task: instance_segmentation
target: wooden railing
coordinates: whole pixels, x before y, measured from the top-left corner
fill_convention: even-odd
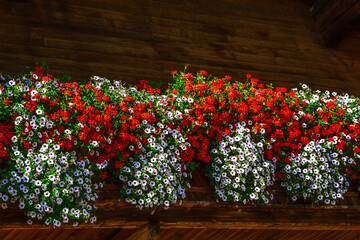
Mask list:
[[[95,203],[99,208],[95,214],[98,219],[95,224],[85,223],[79,224],[78,228],[107,228],[140,229],[144,226],[150,226],[152,230],[157,224],[161,229],[178,228],[200,228],[223,229],[256,229],[321,230],[360,230],[360,203],[359,192],[352,186],[343,199],[334,206],[315,205],[305,202],[292,203],[291,199],[286,194],[283,188],[277,182],[271,190],[274,194],[274,202],[270,205],[241,205],[237,206],[231,203],[217,202],[213,190],[209,185],[206,176],[200,172],[195,172],[192,179],[192,188],[187,190],[187,199],[181,204],[172,205],[168,210],[160,210],[152,214],[150,210],[140,210],[130,204],[118,201],[121,185],[106,185],[99,194],[99,200]],[[5,210],[0,210],[0,229],[4,230],[17,229],[49,229],[53,227],[37,222],[30,226],[26,224],[27,217],[14,205]],[[69,224],[61,227],[66,229],[75,227]]]

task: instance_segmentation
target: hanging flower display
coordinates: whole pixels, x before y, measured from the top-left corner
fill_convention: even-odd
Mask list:
[[[215,194],[224,201],[235,202],[239,202],[244,204],[253,203],[269,203],[269,200],[273,198],[266,190],[267,187],[272,185],[275,179],[275,164],[270,160],[265,159],[263,155],[264,145],[262,142],[254,143],[249,133],[250,129],[245,127],[245,121],[244,124],[235,124],[235,127],[230,126],[231,130],[231,135],[224,134],[222,139],[211,151],[211,164],[208,168],[210,178],[212,179],[215,187]]]
[[[91,169],[90,163],[87,159],[82,161],[78,161],[76,152],[71,153],[63,151],[59,145],[54,143],[53,139],[49,138],[45,142],[38,146],[36,140],[41,136],[40,132],[34,131],[37,135],[30,142],[31,146],[24,155],[24,151],[19,151],[21,146],[16,143],[18,143],[17,136],[12,138],[13,143],[11,154],[12,161],[8,162],[12,171],[3,173],[0,185],[1,190],[0,195],[3,202],[1,207],[6,208],[8,200],[13,203],[18,202],[20,209],[25,209],[29,218],[28,224],[35,218],[44,220],[46,224],[52,224],[59,227],[62,222],[67,223],[71,220],[75,220],[74,224],[76,225],[78,221],[96,221],[96,217],[90,217],[93,210],[97,208],[90,203],[98,199],[95,191],[101,183],[95,183],[91,180],[94,173]],[[41,119],[37,121],[35,116],[30,117],[32,126],[43,125],[39,122],[41,121],[46,125],[47,121]],[[17,126],[21,125],[26,120],[18,117],[15,122]],[[30,135],[33,131],[29,131]]]
[[[187,146],[185,140],[179,131],[165,126],[159,122],[156,127],[148,125],[145,130],[144,139],[147,141],[143,144],[139,143],[140,147],[140,151],[128,160],[126,164],[120,171],[119,179],[123,184],[123,189],[120,194],[125,201],[134,204],[140,208],[150,208],[163,207],[168,208],[170,204],[173,204],[185,198],[185,189],[191,186],[187,181],[189,176],[186,171],[186,165],[183,164],[180,158],[180,152],[186,150]]]
[[[303,83],[300,90],[261,84],[248,73],[245,83],[233,81],[231,77],[213,78],[203,70],[196,74],[172,71],[173,81],[165,93],[143,80],[136,86],[127,86],[121,82],[95,76],[85,83],[70,82],[67,78],[60,79],[46,72],[46,66],[41,64],[33,71],[14,77],[0,75],[0,202],[3,209],[9,202],[15,203],[28,214],[30,223],[37,218],[55,226],[65,223],[96,220],[92,213],[96,208],[93,203],[97,198],[96,190],[105,183],[121,183],[120,199],[142,208],[165,208],[184,199],[192,172],[201,165],[209,175],[219,200],[246,204],[269,203],[273,197],[266,190],[278,178],[285,188],[287,193],[294,201],[302,197],[310,202],[333,204],[344,196],[351,180],[360,185],[360,122],[360,99],[347,94],[313,91]]]
[[[337,199],[342,199],[347,190],[349,183],[344,174],[340,173],[341,168],[346,165],[348,161],[348,157],[342,157],[334,151],[334,145],[336,145],[338,140],[336,137],[330,142],[322,139],[318,141],[312,141],[305,146],[302,152],[297,155],[293,154],[290,158],[288,164],[284,166],[283,173],[287,176],[282,179],[281,185],[285,187],[289,195],[292,196],[292,200],[295,201],[300,197],[301,197],[312,202],[323,202],[326,204],[335,204]]]

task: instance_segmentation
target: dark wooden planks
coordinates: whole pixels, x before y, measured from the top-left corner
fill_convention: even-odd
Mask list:
[[[348,34],[356,27],[355,23],[360,20],[360,0],[342,0],[344,1],[330,0],[325,1],[323,0],[318,0],[310,10],[314,18],[315,29],[319,32],[322,41],[324,45],[329,46],[336,46]]]
[[[326,240],[355,239],[359,238],[360,234],[360,231],[332,230],[286,230],[260,229],[256,230],[242,229],[200,229],[178,228],[171,228],[167,229],[164,229],[160,239],[165,240],[175,240],[179,239],[196,240],[220,239],[225,240],[241,239],[248,240],[253,239],[282,240],[286,240],[290,239],[295,240],[305,240],[322,239]],[[113,229],[103,229],[99,230],[93,229],[82,230],[64,229],[42,230],[30,229],[28,230],[11,230],[11,231],[17,240],[26,240],[35,239],[39,240],[52,239],[62,240],[69,239],[83,239],[85,238],[91,240],[120,240],[131,239],[131,234],[135,234],[135,230]],[[0,231],[0,236],[3,232],[5,231]],[[37,234],[37,238],[32,237]],[[58,235],[53,235],[54,233]]]
[[[220,229],[260,229],[305,230],[325,230],[329,229],[336,230],[360,230],[360,212],[356,209],[328,209],[281,207],[260,207],[242,208],[212,207],[212,205],[201,205],[203,206],[181,207],[174,206],[168,210],[159,213],[160,225],[161,229],[177,228]],[[82,224],[76,229],[110,228],[114,228],[118,227],[128,229],[140,228],[146,224],[146,216],[142,212],[124,204],[115,213],[113,208],[110,212],[99,211],[97,214],[99,219],[97,224]],[[49,227],[37,224],[29,227],[19,222],[5,225],[1,225],[1,229],[25,229],[38,228],[49,229]],[[136,212],[136,216],[124,214],[129,211]],[[63,228],[68,229],[73,227],[65,225],[64,224]]]
[[[360,40],[359,35],[360,37],[360,31],[356,30],[355,30],[349,34],[343,41],[336,46],[333,51],[334,55],[335,56],[345,65],[353,68],[353,73],[360,74]]]
[[[328,87],[332,90],[344,91],[357,88],[355,78],[347,75],[353,69],[333,68],[334,64],[338,64],[338,60],[326,50],[320,48],[313,40],[311,31],[306,31],[309,21],[305,20],[306,14],[298,10],[296,3],[284,4],[280,1],[268,2],[263,1],[253,6],[247,1],[236,2],[227,0],[221,6],[213,1],[206,5],[202,0],[196,3],[179,1],[163,2],[146,1],[140,5],[137,1],[127,4],[120,2],[110,6],[95,4],[97,1],[75,2],[65,1],[61,4],[57,2],[36,0],[26,6],[14,5],[2,5],[0,9],[3,29],[0,33],[1,41],[27,46],[24,48],[4,46],[4,51],[23,52],[27,55],[36,55],[26,60],[25,64],[43,57],[57,58],[65,63],[61,65],[57,62],[54,68],[57,74],[67,68],[77,78],[85,78],[94,74],[108,74],[117,78],[124,76],[126,80],[135,82],[143,78],[151,80],[168,79],[168,72],[188,63],[196,69],[201,67],[213,73],[229,74],[238,79],[246,73],[251,73],[267,82],[293,87],[297,86],[300,81],[306,83],[316,82],[315,87],[326,82],[322,89]],[[0,57],[8,60],[10,69],[20,66],[21,57],[15,59],[11,56],[5,54]],[[88,65],[88,60],[100,63],[97,68],[75,66],[78,65]],[[272,5],[276,15],[265,15],[265,9]],[[112,67],[114,64],[119,65],[127,64],[128,71]],[[185,9],[199,8],[198,14],[195,15]],[[147,66],[146,70],[140,71],[129,64],[136,66]],[[210,11],[209,6],[218,6],[215,10]],[[12,29],[16,30],[14,34],[8,34]],[[161,66],[167,70],[162,70],[156,66]],[[92,72],[94,68],[102,71]],[[286,8],[291,9],[291,14],[286,10]],[[226,15],[226,9],[231,9]],[[150,60],[155,64],[148,64]],[[154,73],[149,72],[150,67]],[[155,71],[161,72],[155,75]]]
[[[171,69],[182,70],[185,64],[190,64],[189,71],[206,70],[211,74],[219,77],[229,74],[236,80],[243,80],[247,72],[267,83],[273,82],[276,86],[298,87],[300,82],[305,83],[316,89],[348,92],[360,96],[360,72],[359,41],[354,34],[344,40],[345,44],[334,50],[320,46],[315,33],[311,28],[312,24],[308,7],[298,1],[258,0],[191,1],[187,0],[153,1],[65,0],[60,3],[56,1],[35,0],[25,4],[12,3],[2,0],[0,4],[0,72],[18,72],[28,65],[34,66],[35,61],[47,61],[51,72],[60,75],[66,74],[74,77],[75,81],[81,81],[95,74],[133,84],[142,79],[169,82]],[[282,239],[354,239],[359,236],[358,192],[353,191],[336,207],[330,209],[300,204],[288,205],[288,199],[282,190],[276,188],[276,203],[271,208],[257,207],[234,207],[215,202],[213,191],[208,185],[204,176],[197,175],[194,187],[187,192],[188,197],[184,204],[160,213],[162,239]],[[48,236],[63,239],[93,238],[104,239],[125,239],[149,222],[150,212],[140,211],[131,206],[117,202],[118,186],[108,186],[101,195],[98,225],[82,225],[78,230],[68,226],[66,230],[55,231],[38,224],[28,228],[21,211],[0,210],[0,229],[29,229],[21,232],[9,231],[0,235],[0,239],[13,238],[44,239]],[[113,230],[118,227],[127,229]],[[346,231],[342,229],[355,229]]]
[[[72,42],[68,42],[67,48],[71,48],[69,50],[64,47],[44,47],[20,45],[9,43],[3,43],[0,47],[0,51],[16,54],[18,53],[44,57],[48,54],[52,57],[63,59],[76,60],[80,58],[93,62],[112,64],[119,62],[126,65],[129,69],[134,68],[135,63],[141,64],[141,60],[154,70],[158,71],[162,71],[159,67],[159,61],[164,66],[170,62],[181,63],[186,62],[200,64],[206,61],[208,66],[227,66],[236,69],[236,68],[270,72],[270,71],[309,77],[323,77],[323,72],[331,66],[326,65],[316,64],[318,68],[310,68],[312,64],[308,64],[295,61],[278,59],[269,63],[270,58],[253,55],[237,53],[232,53],[232,59],[227,59],[214,56],[212,60],[210,56],[203,53],[207,53],[202,49],[181,48],[179,51],[167,56],[168,61],[152,60],[152,56],[146,57],[141,57],[130,55],[124,52],[117,52],[115,48],[111,54],[98,51],[92,50],[90,45],[87,49],[77,48],[78,44]],[[330,71],[328,78],[335,78],[331,80],[335,84],[339,84],[344,76],[337,72],[332,76]],[[164,44],[156,44],[155,45],[159,52],[171,51],[171,47],[168,47]],[[193,57],[185,53],[191,51]],[[331,88],[331,81],[327,83]],[[266,63],[259,63],[261,61]]]
[[[327,69],[332,65],[327,62],[324,63],[310,60],[304,61],[301,59],[307,59],[299,54],[288,56],[282,56],[282,52],[275,49],[270,50],[270,54],[258,53],[258,49],[255,45],[253,50],[244,50],[239,39],[234,39],[230,46],[211,43],[204,45],[191,42],[184,43],[182,48],[175,49],[176,45],[169,39],[161,38],[154,38],[152,42],[144,41],[127,40],[126,38],[117,38],[118,42],[106,42],[106,38],[103,36],[97,40],[105,42],[100,45],[96,42],[87,42],[83,39],[91,39],[91,35],[79,34],[72,31],[70,40],[64,39],[60,39],[56,36],[52,37],[50,32],[43,30],[41,34],[36,30],[30,35],[36,35],[36,37],[30,37],[24,38],[14,37],[10,38],[12,43],[18,43],[30,48],[31,45],[52,48],[64,49],[76,51],[88,51],[101,52],[105,54],[113,54],[132,56],[142,56],[148,58],[155,59],[163,57],[171,57],[173,61],[186,60],[190,58],[194,58],[194,54],[198,58],[202,56],[207,58],[212,57],[216,61],[244,61],[256,64],[262,63],[272,65],[275,71],[277,65],[283,66],[291,68],[308,70],[310,75],[312,70],[318,74],[324,74],[324,69]],[[213,55],[208,56],[203,54],[208,52],[209,47],[205,45],[209,45],[214,48]],[[18,26],[11,26],[15,29],[18,29]],[[45,36],[40,39],[39,35]],[[198,60],[204,62],[203,58]],[[3,35],[5,40],[8,37]],[[174,59],[174,54],[178,57]],[[172,50],[178,51],[171,53]],[[23,28],[21,25],[20,30]]]
[[[311,12],[314,16],[314,20],[316,29],[321,32],[325,31],[327,29],[332,25],[338,20],[348,11],[359,1],[357,0],[347,0],[339,1],[329,0],[323,1],[325,0],[321,0],[314,3],[317,4],[322,4],[322,8],[320,9],[315,13],[315,11],[311,11]]]
[[[73,240],[78,239],[101,240],[126,240],[132,233],[133,235],[134,230],[120,229],[113,228],[97,230],[95,229],[63,229],[38,229],[16,230],[7,230],[9,231],[0,230],[1,239],[32,240],[66,240],[68,239]]]
[[[248,239],[257,240],[257,239],[266,240],[264,239],[270,240],[274,239],[279,240],[285,240],[289,239],[296,240],[305,240],[322,239],[326,240],[339,239],[355,239],[359,236],[359,232],[355,231],[302,231],[268,230],[232,230],[234,229],[226,230],[222,230],[202,229],[197,231],[196,229],[168,229],[164,231],[161,239],[167,240],[170,239],[183,239],[196,240],[219,239],[224,240],[241,239],[250,240]]]
[[[346,194],[344,200],[338,202],[339,205],[331,206],[318,206],[299,202],[293,203],[287,198],[284,190],[277,183],[271,190],[275,196],[274,202],[269,206],[260,205],[254,206],[240,206],[216,201],[212,190],[206,177],[201,172],[195,172],[192,184],[194,187],[187,192],[188,196],[182,205],[173,205],[170,209],[157,211],[156,216],[151,214],[150,210],[140,210],[131,205],[118,201],[118,193],[121,186],[115,185],[106,185],[99,194],[100,198],[97,202],[99,209],[96,213],[99,221],[95,224],[80,224],[78,228],[74,228],[70,225],[61,226],[66,229],[104,229],[119,228],[136,230],[148,225],[150,219],[159,219],[161,229],[179,228],[218,229],[252,229],[323,230],[329,229],[336,230],[360,230],[359,192],[353,187]],[[52,228],[36,222],[31,226],[27,226],[25,216],[14,205],[10,205],[8,210],[0,210],[0,229],[4,230],[17,229],[47,229]]]

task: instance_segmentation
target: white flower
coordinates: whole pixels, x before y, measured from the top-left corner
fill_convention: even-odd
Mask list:
[[[252,142],[245,122],[242,124],[236,124],[235,128],[231,129],[231,135],[228,136],[224,134],[222,139],[218,146],[218,150],[212,151],[211,156],[212,169],[209,176],[215,180],[215,191],[219,197],[224,201],[230,201],[239,202],[240,196],[244,204],[250,201],[262,201],[266,203],[269,202],[269,193],[263,190],[265,187],[272,184],[270,180],[274,181],[274,171],[275,165],[270,161],[263,161],[265,160],[256,147],[263,146],[263,143],[257,143]],[[245,185],[247,182],[252,183],[250,188],[246,188]],[[262,179],[269,179],[265,184]],[[240,185],[240,181],[245,184]],[[251,171],[253,175],[248,174]],[[249,191],[246,195],[245,191]],[[253,123],[247,123],[251,125]]]
[[[31,96],[34,96],[38,93],[37,90],[33,90],[30,92]]]
[[[40,115],[44,113],[43,112],[41,109],[37,109],[36,112],[36,114]]]
[[[42,184],[43,183],[39,180],[36,180],[35,183],[36,186],[41,186]]]
[[[330,202],[323,198],[323,194],[327,198],[332,189],[336,189],[342,193],[347,191],[347,185],[348,183],[345,177],[341,175],[339,171],[340,167],[339,154],[331,151],[333,151],[334,142],[328,142],[324,140],[315,141],[309,143],[300,154],[299,157],[294,158],[294,156],[291,157],[289,167],[295,171],[287,171],[287,178],[283,178],[281,185],[288,187],[288,193],[292,195],[293,199],[297,199],[301,194],[305,198],[316,202],[321,201],[329,204]],[[343,197],[334,193],[331,198],[336,199]],[[308,189],[299,186],[310,186]],[[306,190],[308,191],[305,195],[301,193]],[[298,175],[296,174],[299,172],[303,172]],[[333,183],[332,186],[327,183]],[[295,188],[291,186],[297,186]]]

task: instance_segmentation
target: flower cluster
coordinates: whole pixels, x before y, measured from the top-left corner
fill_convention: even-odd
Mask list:
[[[6,208],[8,199],[14,204],[18,200],[20,209],[26,209],[27,214],[30,218],[28,222],[30,224],[34,218],[41,219],[47,224],[52,224],[58,227],[63,223],[67,223],[72,220],[79,221],[86,221],[95,222],[97,217],[91,217],[91,213],[96,207],[90,204],[98,198],[95,191],[99,184],[92,182],[93,172],[89,160],[85,159],[79,162],[76,151],[70,153],[65,151],[51,138],[46,138],[45,142],[41,142],[42,134],[46,134],[43,128],[52,124],[50,120],[39,116],[43,115],[41,111],[37,111],[37,115],[32,115],[18,116],[15,120],[15,132],[24,125],[28,127],[28,131],[25,131],[24,137],[29,141],[28,145],[24,146],[23,142],[18,141],[18,136],[13,136],[10,155],[12,160],[8,162],[9,167],[13,171],[2,174],[2,179],[0,183],[1,195],[3,202],[2,207]],[[74,222],[75,225],[79,222]]]
[[[191,185],[187,182],[188,176],[185,171],[187,166],[181,163],[180,152],[186,150],[187,146],[185,140],[182,135],[178,130],[167,127],[160,123],[155,126],[148,124],[145,130],[144,140],[148,141],[143,144],[139,143],[141,151],[137,154],[129,159],[124,167],[120,171],[119,179],[123,184],[123,189],[120,194],[125,201],[134,204],[140,208],[150,208],[163,207],[168,208],[170,204],[174,203],[185,198],[185,189]]]
[[[289,177],[287,172],[282,171],[286,167],[293,171],[291,154],[300,154],[307,145],[312,141],[316,142],[320,140],[333,143],[332,149],[325,148],[327,154],[338,154],[340,159],[349,158],[341,167],[333,170],[344,176],[359,181],[360,164],[358,162],[360,150],[358,141],[360,130],[358,121],[359,117],[360,102],[358,98],[344,94],[317,91],[313,91],[303,83],[300,90],[296,89],[289,90],[285,88],[260,85],[257,79],[248,74],[246,83],[232,82],[229,76],[222,78],[208,78],[206,72],[202,71],[196,75],[182,72],[173,72],[174,84],[169,86],[172,92],[186,97],[192,99],[192,107],[187,107],[183,114],[183,120],[180,126],[187,134],[187,138],[191,145],[192,156],[200,161],[206,162],[213,161],[213,156],[209,156],[210,150],[210,145],[219,144],[222,140],[222,134],[230,135],[231,130],[228,126],[245,121],[250,129],[250,134],[254,142],[263,142],[270,146],[263,151],[265,159],[276,161],[277,166],[276,176],[282,180]],[[295,192],[286,191],[294,199],[299,199]],[[303,185],[300,190],[308,192],[307,185]],[[306,166],[297,166],[301,169]]]
[[[4,121],[5,122],[0,122],[0,167],[3,160],[4,161],[9,161],[9,154],[7,150],[7,149],[11,144],[12,143],[11,139],[14,135],[13,128],[14,130],[14,125],[12,122]]]
[[[3,89],[7,97],[4,100],[6,112],[2,113],[2,118],[11,118],[12,122],[8,125],[9,131],[3,131],[7,135],[11,134],[3,143],[4,152],[11,161],[3,161],[4,168],[1,173],[0,188],[0,200],[3,208],[7,208],[7,201],[12,203],[19,202],[19,209],[24,209],[29,217],[28,224],[32,224],[32,219],[38,219],[58,227],[63,223],[73,222],[75,226],[80,221],[96,222],[96,217],[91,215],[96,208],[92,203],[97,199],[96,189],[102,186],[101,182],[94,182],[94,167],[87,158],[79,155],[80,151],[70,151],[62,141],[72,139],[72,127],[64,129],[59,123],[54,115],[56,108],[59,85],[56,78],[50,75],[44,76],[43,69],[37,68],[37,73],[31,74],[32,81],[25,81],[30,79],[24,76],[23,81],[11,79]]]
[[[164,185],[164,189],[167,193],[171,190],[171,194],[161,194],[160,199],[149,207],[163,205],[167,208],[168,202],[175,203],[178,199],[185,197],[185,192],[187,174],[184,169],[191,163],[184,163],[180,156],[186,149],[185,137],[175,128],[173,120],[178,120],[182,119],[182,113],[169,107],[170,100],[167,95],[159,95],[160,91],[149,86],[146,81],[142,81],[137,87],[126,87],[119,81],[110,82],[108,79],[95,76],[90,82],[83,85],[76,83],[63,82],[52,75],[45,73],[44,67],[37,67],[36,71],[28,73],[17,79],[9,78],[7,83],[1,87],[2,100],[0,103],[2,119],[12,119],[12,124],[6,125],[9,131],[4,130],[1,137],[5,138],[2,154],[4,158],[13,161],[4,161],[4,169],[1,178],[7,183],[0,186],[0,191],[7,201],[8,191],[8,184],[13,184],[9,175],[15,168],[18,175],[26,166],[21,162],[17,165],[18,158],[23,157],[36,156],[39,160],[50,153],[55,158],[44,165],[37,165],[38,160],[31,159],[25,162],[31,167],[26,168],[28,176],[28,191],[38,189],[37,183],[46,179],[56,177],[56,183],[61,182],[60,191],[70,191],[74,197],[56,193],[58,202],[68,203],[69,198],[74,202],[67,204],[74,207],[69,217],[58,206],[51,217],[48,212],[43,216],[37,217],[58,226],[62,219],[54,217],[64,215],[63,222],[67,222],[68,218],[73,219],[88,220],[90,210],[86,210],[89,199],[94,200],[93,186],[101,186],[103,180],[116,181],[123,170],[125,164],[132,166],[133,161],[140,161],[141,152],[144,156],[149,155],[154,143],[148,142],[150,134],[156,138],[156,143],[162,146],[166,143],[167,148],[159,148],[163,153],[154,151],[151,159],[157,158],[159,170],[158,174],[164,178],[169,178],[170,185]],[[78,186],[74,183],[75,194],[72,186],[67,184],[69,180],[61,181],[54,171],[50,171],[51,165],[56,163],[56,156],[62,156],[71,151],[73,157],[61,160],[64,165],[60,172],[74,180],[73,173],[80,174],[81,170],[76,170],[79,166],[84,167],[89,171],[88,178]],[[12,186],[16,191],[12,192],[15,200],[24,201],[21,192],[16,189],[22,182]],[[50,147],[50,142],[56,146],[58,153],[47,152],[43,149]],[[30,205],[20,205],[29,212],[35,212]],[[54,209],[53,202],[48,202],[50,209]],[[78,206],[77,202],[81,202],[83,209]],[[149,180],[147,188],[151,188]],[[73,166],[78,166],[74,171]],[[166,171],[161,171],[164,166]],[[94,221],[95,217],[89,220]]]
[[[302,152],[297,155],[293,154],[292,155],[282,171],[287,176],[282,179],[281,185],[286,188],[289,195],[292,196],[292,200],[295,201],[300,197],[301,197],[312,202],[323,202],[326,204],[335,204],[337,199],[342,199],[347,190],[349,183],[344,174],[340,173],[340,169],[349,161],[347,157],[342,157],[334,151],[334,147],[337,143],[337,139],[333,142],[329,142],[323,139],[316,141],[312,141],[305,146]]]
[[[220,197],[223,201],[238,202],[245,204],[252,203],[269,203],[269,195],[272,200],[272,196],[266,190],[267,187],[272,185],[275,179],[275,164],[270,160],[264,159],[263,153],[264,143],[260,142],[256,143],[252,140],[249,133],[250,129],[245,127],[246,123],[244,122],[241,124],[235,124],[234,129],[230,124],[231,133],[228,135],[224,134],[222,140],[211,151],[211,168],[209,165],[209,176],[214,180],[215,190],[215,194]]]
[[[196,74],[172,71],[173,81],[164,94],[144,80],[134,87],[96,76],[86,83],[68,82],[46,73],[45,65],[39,65],[36,70],[16,77],[0,77],[0,101],[0,200],[5,208],[8,201],[19,201],[19,207],[27,211],[31,219],[38,218],[58,226],[63,222],[82,220],[94,222],[96,218],[90,216],[94,207],[89,203],[97,198],[96,190],[103,182],[123,184],[121,199],[143,208],[166,207],[184,198],[189,176],[196,167],[204,166],[213,180],[217,196],[224,201],[248,203],[268,203],[271,199],[265,189],[274,182],[274,175],[280,180],[293,200],[302,197],[309,201],[331,203],[342,197],[346,191],[350,180],[357,181],[360,187],[360,122],[360,99],[347,94],[313,91],[304,84],[300,90],[264,85],[248,74],[245,83],[233,81],[230,76],[215,78],[202,71]]]
[[[97,208],[89,203],[98,199],[94,191],[99,186],[91,181],[93,173],[89,168],[89,161],[78,161],[76,158],[76,153],[58,153],[59,145],[53,145],[51,139],[48,139],[47,143],[43,144],[40,153],[37,154],[31,151],[25,156],[20,155],[15,161],[16,163],[12,171],[0,181],[0,186],[4,191],[0,194],[3,201],[2,207],[6,208],[6,203],[9,199],[13,204],[18,200],[20,209],[26,208],[29,217],[33,218],[42,219],[48,224],[53,223],[54,226],[60,226],[62,222],[66,223],[70,220],[86,220],[95,221],[96,217],[90,218],[90,213]],[[14,153],[18,154],[18,150],[14,148]],[[27,222],[31,224],[31,219]]]

